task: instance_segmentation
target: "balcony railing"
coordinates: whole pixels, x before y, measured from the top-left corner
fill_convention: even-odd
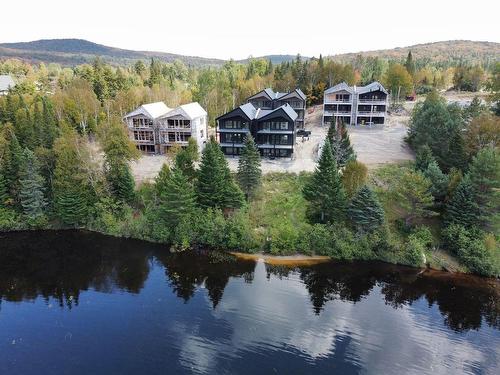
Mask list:
[[[222,133],[247,133],[250,131],[249,128],[219,128],[218,127],[217,132]]]
[[[350,115],[351,113],[351,111],[339,111],[325,110],[324,113],[324,115],[329,116],[341,116]]]
[[[386,99],[378,98],[377,99],[373,98],[358,98],[358,103],[386,103]]]
[[[377,111],[372,111],[374,112],[368,111],[358,111],[357,114],[358,116],[362,116],[381,117],[385,116],[385,112]]]
[[[325,97],[324,102],[325,103],[352,103],[352,100],[350,99],[341,99],[331,98]]]

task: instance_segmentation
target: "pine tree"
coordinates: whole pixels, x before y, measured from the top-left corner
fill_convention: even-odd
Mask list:
[[[395,203],[404,211],[405,225],[410,226],[415,219],[431,216],[434,214],[430,209],[433,205],[434,199],[431,193],[430,194],[431,183],[422,173],[418,172],[409,171],[402,176],[395,190]]]
[[[45,182],[40,173],[39,163],[33,152],[26,148],[23,152],[20,174],[20,184],[19,199],[24,214],[28,220],[29,224],[34,227],[42,225],[46,220],[45,210],[47,203],[44,193]]]
[[[169,229],[172,232],[179,223],[183,220],[190,217],[194,210],[195,204],[194,206],[195,198],[193,188],[184,174],[179,168],[174,168],[170,173],[165,185],[161,190],[159,197],[158,208],[161,220]]]
[[[415,168],[418,171],[422,172],[426,171],[428,167],[431,162],[435,161],[435,159],[430,148],[427,144],[426,144],[418,148],[416,155]]]
[[[489,221],[490,217],[498,210],[497,202],[494,198],[496,193],[500,187],[500,152],[492,147],[488,147],[479,151],[472,161],[468,174],[476,192],[476,202],[480,210],[481,221],[485,224]]]
[[[4,207],[8,204],[9,198],[7,186],[7,182],[0,168],[0,207]]]
[[[445,197],[447,192],[448,182],[448,178],[441,170],[438,165],[436,161],[431,161],[427,167],[427,169],[423,172],[424,176],[430,180],[432,184],[430,190],[435,199],[442,201]]]
[[[253,195],[260,184],[261,178],[261,171],[260,166],[261,162],[260,158],[260,154],[252,136],[249,134],[245,139],[244,145],[239,159],[238,166],[237,179],[240,186],[247,198],[247,199]]]
[[[190,181],[194,181],[196,177],[196,171],[194,163],[199,160],[198,146],[194,138],[189,138],[188,146],[175,154],[175,164],[177,168],[181,169],[183,173]]]
[[[409,50],[405,64],[405,67],[410,75],[413,77],[414,77],[416,69],[415,64],[415,63],[413,60],[412,52],[410,51]]]
[[[352,200],[348,208],[348,216],[359,232],[370,232],[376,229],[384,223],[384,211],[375,193],[365,184],[356,194]]]
[[[346,203],[346,196],[338,170],[336,161],[333,156],[329,140],[327,139],[324,144],[318,164],[313,174],[302,190],[304,197],[309,203],[309,215],[314,221],[318,221],[324,223],[344,219]]]
[[[227,162],[219,146],[213,137],[212,137],[204,149],[198,173],[198,178],[196,186],[196,196],[198,204],[204,208],[218,208],[222,209],[231,208],[240,208],[244,202],[244,197],[242,191],[232,178]]]
[[[22,154],[22,150],[13,129],[12,125],[8,124],[3,129],[3,137],[6,143],[6,149],[4,152],[1,168],[5,179],[8,193],[11,199],[17,201],[19,186],[19,171],[21,163]]]
[[[55,212],[62,222],[66,224],[78,226],[84,224],[88,218],[89,208],[93,202],[94,192],[89,183],[88,169],[85,153],[86,152],[85,145],[74,129],[65,128],[63,132],[62,136],[55,141],[54,148],[56,159],[56,163],[54,172],[53,185],[54,204]]]
[[[112,194],[119,200],[130,204],[135,198],[135,184],[128,162],[138,156],[138,151],[128,137],[124,128],[118,121],[113,119],[103,127],[100,134],[101,141],[105,155],[105,172]]]
[[[166,188],[166,186],[170,177],[171,172],[168,164],[164,163],[161,168],[159,173],[155,179],[155,191],[157,196],[159,196]]]
[[[331,147],[333,156],[336,160],[337,165],[342,168],[351,160],[355,160],[356,156],[350,142],[350,139],[346,128],[343,123],[337,124],[332,120],[327,134],[327,138],[330,142]]]
[[[461,181],[455,190],[450,201],[447,203],[444,221],[447,226],[454,224],[458,224],[468,228],[476,227],[479,223],[480,213],[479,205],[476,203],[477,197],[477,193],[471,180],[469,175],[466,175]]]
[[[135,182],[130,169],[129,165],[124,163],[119,163],[116,165],[111,165],[107,175],[108,182],[109,182],[112,194],[119,200],[128,203],[132,203],[135,198]]]

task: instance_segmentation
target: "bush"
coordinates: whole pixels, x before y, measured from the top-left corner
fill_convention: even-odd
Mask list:
[[[498,276],[500,273],[499,266],[495,259],[495,253],[498,249],[490,249],[486,246],[488,242],[483,232],[475,228],[469,229],[454,223],[443,231],[443,237],[445,244],[449,251],[456,255],[459,259],[471,272],[486,276]]]
[[[0,231],[8,231],[22,229],[23,225],[22,226],[20,215],[13,209],[0,207]]]

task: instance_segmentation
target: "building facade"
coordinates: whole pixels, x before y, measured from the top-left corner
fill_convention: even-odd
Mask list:
[[[10,75],[0,75],[0,96],[8,94],[9,90],[14,88],[16,84]]]
[[[343,82],[328,89],[324,92],[323,117],[323,124],[328,125],[333,121],[340,122],[351,125],[384,125],[387,111],[388,93],[384,87],[378,82],[373,82],[370,84],[362,87],[350,86]]]
[[[187,146],[189,139],[192,138],[196,139],[200,151],[203,149],[208,138],[208,131],[207,112],[196,102],[187,104],[174,108],[169,108],[162,102],[156,102],[142,105],[133,111],[124,116],[123,119],[128,129],[130,138],[134,141],[138,149],[146,153],[165,154],[172,146],[177,144],[183,147]]]
[[[288,104],[284,104],[274,109],[267,109],[257,108],[251,103],[246,103],[223,115],[216,119],[217,123],[217,131],[219,142],[223,152],[227,155],[239,155],[243,146],[245,137],[248,133],[252,135],[263,157],[290,157],[293,153],[298,116],[294,109]]]
[[[263,110],[268,110],[275,109],[284,105],[287,104],[297,113],[297,128],[304,128],[304,119],[306,107],[306,95],[298,88],[290,92],[286,93],[274,92],[271,88],[267,88],[252,96],[247,99],[247,103],[251,103],[256,108],[260,108]]]

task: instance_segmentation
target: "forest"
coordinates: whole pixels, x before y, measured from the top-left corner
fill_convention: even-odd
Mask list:
[[[421,63],[409,54],[402,62],[369,57],[353,64],[324,59],[296,60],[276,65],[262,59],[252,59],[246,65],[231,61],[218,68],[192,68],[180,62],[140,61],[130,66],[111,66],[98,59],[70,69],[53,64],[32,66],[17,60],[0,62],[0,74],[11,74],[17,81],[16,87],[0,99],[0,230],[63,228],[84,228],[118,236],[133,237],[167,244],[172,252],[201,247],[252,252],[265,251],[275,254],[316,253],[339,259],[376,259],[417,266],[433,262],[433,249],[441,248],[457,261],[463,271],[496,276],[500,274],[499,238],[500,138],[500,63],[486,67],[464,63],[456,65]],[[331,124],[315,173],[261,175],[260,158],[252,138],[247,139],[236,174],[232,174],[216,141],[212,139],[199,156],[197,143],[191,141],[187,148],[175,150],[153,183],[135,184],[128,162],[141,157],[129,139],[120,117],[140,104],[161,100],[172,106],[196,100],[207,110],[210,120],[241,103],[254,92],[267,87],[282,91],[299,87],[306,93],[309,105],[320,103],[324,89],[336,83],[363,84],[380,79],[392,94],[394,105],[413,92],[426,95],[426,99],[417,104],[411,118],[407,141],[417,154],[415,163],[388,166],[372,171],[357,160],[345,128]],[[464,108],[446,103],[437,91],[452,88],[463,90],[489,90],[488,103],[476,100]]]

